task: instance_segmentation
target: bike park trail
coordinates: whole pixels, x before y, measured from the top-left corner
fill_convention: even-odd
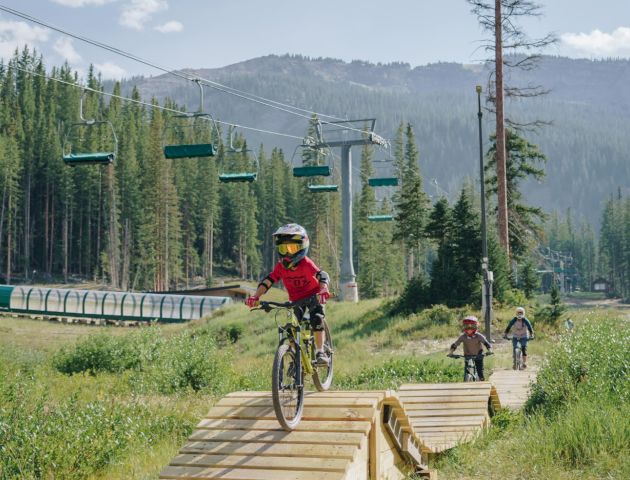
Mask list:
[[[406,478],[409,473],[416,472],[430,479],[437,475],[429,467],[435,455],[474,438],[491,423],[490,409],[520,408],[527,398],[529,385],[535,378],[535,371],[497,370],[487,382],[424,384],[405,384],[397,391],[344,391],[306,392],[303,419],[293,432],[284,431],[276,420],[270,392],[243,391],[231,393],[221,399],[200,422],[179,452],[161,472],[159,479],[293,480],[397,480]]]

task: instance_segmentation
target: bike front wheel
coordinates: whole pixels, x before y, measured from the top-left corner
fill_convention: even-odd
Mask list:
[[[304,404],[304,391],[303,372],[297,368],[298,364],[295,351],[285,344],[278,347],[274,360],[272,374],[272,396],[274,411],[279,422],[285,430],[289,431],[295,429],[301,420]]]
[[[514,358],[515,370],[522,370],[522,361],[523,363],[522,355],[522,351],[521,349],[517,349],[514,353]]]
[[[314,365],[314,370],[312,376],[313,383],[318,391],[325,391],[329,389],[332,383],[333,377],[333,343],[328,324],[324,318],[323,323],[325,335],[324,350],[328,357],[328,365]],[[313,354],[312,358],[314,358]]]

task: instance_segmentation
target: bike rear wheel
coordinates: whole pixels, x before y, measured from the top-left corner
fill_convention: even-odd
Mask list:
[[[294,430],[300,421],[302,416],[304,404],[304,398],[303,371],[297,371],[297,363],[296,354],[288,344],[278,346],[274,360],[272,374],[272,395],[274,411],[279,422],[285,430]]]
[[[325,335],[324,350],[328,357],[328,365],[321,365],[323,366],[314,365],[314,370],[312,376],[313,383],[318,391],[324,391],[329,389],[332,383],[333,377],[333,343],[328,324],[324,318],[323,323]],[[312,358],[316,357],[313,353]]]

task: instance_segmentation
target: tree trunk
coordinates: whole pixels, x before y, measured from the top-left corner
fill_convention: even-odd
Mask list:
[[[496,161],[497,174],[498,202],[498,230],[500,243],[509,257],[508,211],[507,204],[505,130],[504,113],[503,63],[502,56],[502,27],[501,0],[495,0],[495,58],[496,80]]]
[[[28,280],[30,267],[30,252],[31,234],[30,230],[31,224],[31,220],[30,216],[31,210],[31,173],[28,171],[26,178],[26,182],[24,194],[24,242],[23,246],[24,250],[24,276],[25,280]]]
[[[119,274],[120,254],[118,224],[114,180],[114,168],[111,164],[107,167],[109,202],[109,234],[108,245],[110,277],[111,285],[115,288],[120,287],[120,278]]]
[[[68,283],[68,272],[69,240],[69,225],[70,221],[69,216],[69,210],[67,201],[66,201],[64,210],[63,225],[63,231],[62,235],[63,239],[63,265],[64,283]]]

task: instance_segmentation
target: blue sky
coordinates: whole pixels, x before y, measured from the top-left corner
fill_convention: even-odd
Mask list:
[[[397,61],[409,63],[413,67],[439,61],[470,63],[481,61],[487,55],[478,48],[484,35],[465,0],[320,0],[316,1],[290,0],[0,0],[0,5],[15,9],[68,31],[118,48],[169,69],[220,67],[268,54],[292,54],[387,63]],[[546,53],[581,58],[630,57],[630,0],[540,0],[544,16],[526,21],[525,30],[534,37],[553,32],[560,38],[559,43]],[[157,75],[161,72],[37,25],[5,12],[0,12],[0,57],[10,57],[15,48],[27,44],[43,54],[48,66],[58,65],[65,61],[82,74],[91,62],[107,78],[129,77],[136,74]]]

